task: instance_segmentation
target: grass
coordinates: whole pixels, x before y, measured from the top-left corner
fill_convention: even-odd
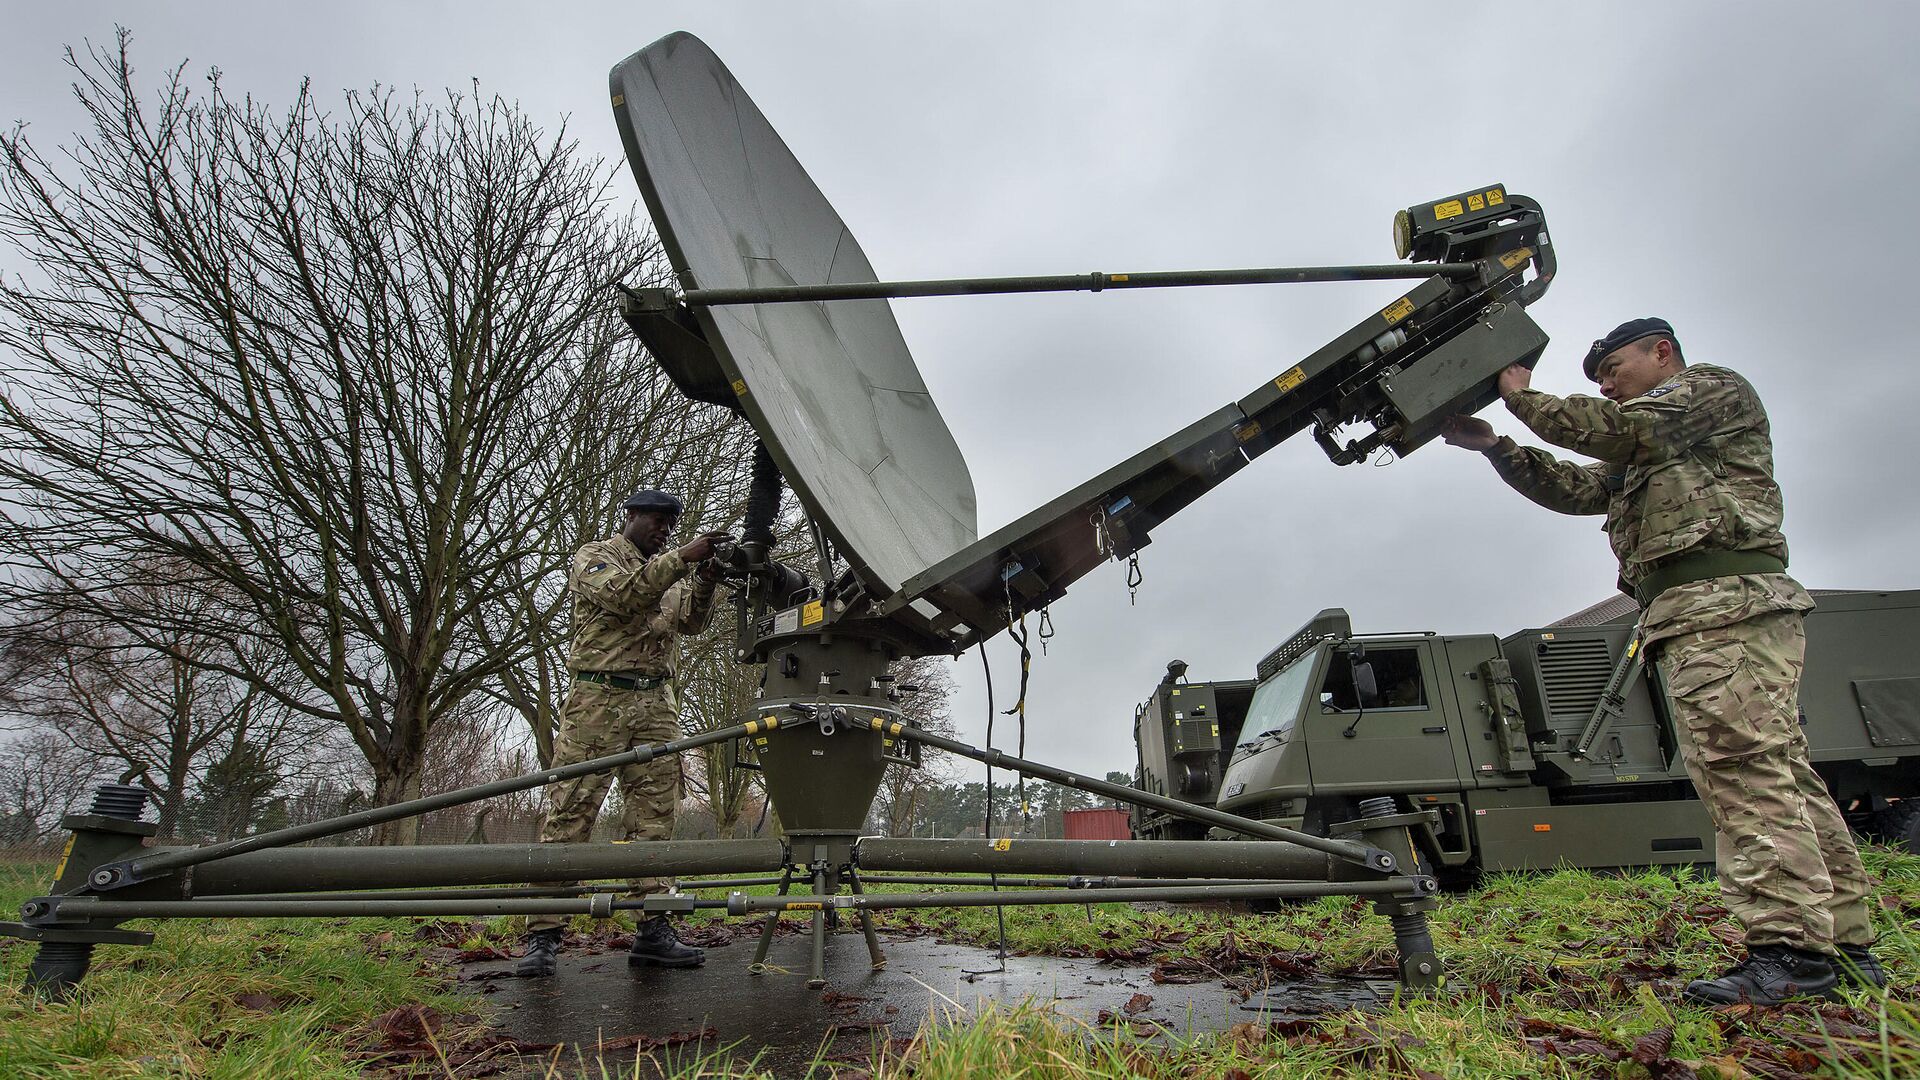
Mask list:
[[[1443,993],[1404,996],[1377,1009],[1236,1025],[1224,1033],[1169,1031],[1136,1018],[1089,1025],[1035,1003],[954,1017],[850,1061],[816,1063],[817,1076],[928,1079],[987,1076],[1042,1080],[1115,1077],[1280,1078],[1334,1075],[1430,1077],[1920,1077],[1920,859],[1874,849],[1866,854],[1876,878],[1875,916],[1895,990],[1886,998],[1857,993],[1845,1004],[1715,1012],[1681,1004],[1676,991],[1688,979],[1720,970],[1738,951],[1711,881],[1688,872],[1599,875],[1578,871],[1490,878],[1476,893],[1446,898],[1431,920],[1450,979]],[[518,938],[514,920],[430,926],[399,920],[259,921],[171,923],[148,948],[103,947],[78,999],[53,1006],[17,992],[32,947],[0,944],[0,1076],[353,1077],[376,1071],[433,1076],[479,1076],[511,1047],[470,1016],[486,1006],[450,991],[448,972],[431,955],[436,944],[474,948]],[[1121,905],[1007,910],[1008,945],[1017,952],[1102,958],[1153,967],[1161,979],[1218,983],[1254,994],[1268,981],[1315,973],[1386,977],[1394,961],[1389,930],[1367,903],[1332,897],[1257,916],[1187,908],[1140,910]],[[885,912],[883,925],[984,945],[997,940],[996,918],[987,908]],[[682,1047],[657,1053],[673,1077],[753,1077],[767,1074],[720,1051]],[[648,1066],[618,1066],[566,1051],[532,1075],[657,1076]],[[0,911],[41,890],[47,867],[0,867]]]

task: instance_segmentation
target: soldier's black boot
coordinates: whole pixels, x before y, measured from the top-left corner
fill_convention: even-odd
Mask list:
[[[1683,992],[1686,998],[1697,1003],[1712,1005],[1740,1004],[1775,1005],[1802,998],[1833,996],[1837,981],[1835,970],[1825,955],[1781,944],[1751,946],[1748,957],[1717,979],[1691,981]]]
[[[1857,988],[1884,990],[1888,982],[1886,971],[1867,945],[1836,945],[1837,953],[1831,962],[1841,983]]]
[[[564,935],[563,928],[551,928],[534,931],[529,934],[523,956],[516,968],[516,974],[521,977],[534,978],[549,977],[555,974],[558,954]]]
[[[656,915],[641,922],[635,932],[628,959],[630,964],[680,968],[698,967],[704,963],[704,950],[680,943],[665,915]]]

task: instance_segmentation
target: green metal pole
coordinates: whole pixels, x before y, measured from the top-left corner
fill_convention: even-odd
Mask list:
[[[736,916],[768,911],[811,912],[818,918],[825,909],[866,910],[909,908],[1030,906],[1157,901],[1191,901],[1293,897],[1384,895],[1422,896],[1432,892],[1432,880],[1402,877],[1358,882],[1296,882],[1216,887],[1117,889],[1091,897],[1086,890],[1042,890],[1013,892],[889,893],[771,896],[735,893],[727,899],[727,914]]]
[[[275,899],[290,893],[325,893],[347,890],[448,889],[469,886],[618,881],[638,876],[697,876],[741,872],[764,874],[780,868],[784,850],[776,839],[749,840],[666,840],[625,843],[438,845],[364,847],[296,847],[233,855],[195,868],[192,874],[167,875],[112,895],[144,899],[182,899],[253,894]],[[599,891],[624,892],[624,884]]]
[[[239,854],[304,842],[458,805],[650,761],[656,757],[740,738],[746,734],[746,725],[737,725],[661,744],[639,747],[627,752],[386,806],[207,846],[172,850],[168,853],[99,866],[88,879],[93,889],[113,889],[188,867]]]
[[[59,920],[34,924],[56,927],[70,920],[102,919],[255,918],[490,916],[545,914],[586,914],[603,918],[618,910],[643,910],[644,899],[617,899],[611,892],[580,898],[460,900],[199,900],[177,901],[100,900],[89,897],[39,899],[28,904],[51,903]],[[722,899],[684,901],[693,908],[724,908],[727,902]],[[38,913],[29,913],[29,918],[39,918]]]
[[[1480,269],[1472,263],[1439,263],[1232,269],[1162,272],[1028,276],[847,283],[687,290],[680,299],[690,306],[709,306],[1046,292],[1101,291],[1125,289],[1382,280],[1475,275]]]
[[[1259,840],[1188,841],[1177,840],[1089,841],[1085,840],[1017,839],[996,841],[869,837],[861,839],[855,856],[865,879],[888,874],[999,874],[1003,885],[1010,875],[1076,875],[1098,877],[1194,878],[1281,881],[1369,880],[1384,876],[1338,858],[1290,843]],[[1167,882],[1173,886],[1203,882]]]

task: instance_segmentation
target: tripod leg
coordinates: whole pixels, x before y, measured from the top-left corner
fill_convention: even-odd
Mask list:
[[[824,908],[816,908],[813,913],[811,926],[812,946],[810,972],[807,983],[808,989],[820,989],[826,986],[824,974],[824,951],[826,936],[826,929]],[[824,895],[826,887],[826,872],[823,865],[815,870],[814,881],[814,895]]]
[[[764,920],[753,958],[748,967],[749,974],[764,974],[766,970],[765,962],[776,930],[779,917],[778,912],[769,912]],[[783,869],[782,880],[778,888],[778,895],[785,895],[790,891],[791,877],[791,866]]]
[[[869,950],[871,965],[874,970],[880,970],[886,967],[887,959],[878,941],[874,926],[872,913],[864,909],[858,909],[857,915]],[[864,888],[857,874],[849,869],[847,876],[852,892],[857,895],[864,895]]]

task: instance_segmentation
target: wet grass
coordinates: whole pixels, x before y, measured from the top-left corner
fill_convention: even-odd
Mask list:
[[[1414,1077],[1920,1077],[1920,859],[1871,850],[1875,917],[1895,989],[1816,1008],[1700,1010],[1678,1000],[1684,980],[1720,970],[1736,955],[1735,934],[1708,878],[1690,873],[1595,874],[1578,871],[1492,878],[1474,893],[1445,898],[1431,920],[1450,980],[1442,993],[1405,995],[1373,1009],[1267,1021],[1256,1013],[1227,1032],[1193,1033],[1123,1015],[1095,1025],[1052,1012],[1044,1002],[950,1017],[910,1039],[879,1043],[853,1060],[817,1063],[814,1076],[1031,1078],[1399,1076]],[[464,1015],[486,1006],[456,993],[433,948],[484,949],[518,939],[515,921],[422,925],[399,920],[258,921],[172,923],[149,948],[105,948],[75,1001],[50,1005],[17,992],[32,947],[0,943],[0,1076],[344,1077],[376,1074],[487,1076],[519,1048]],[[1191,908],[1135,909],[1121,905],[1007,910],[1008,948],[1021,953],[1091,957],[1152,967],[1157,980],[1217,984],[1252,998],[1268,983],[1313,974],[1388,977],[1394,961],[1389,927],[1366,903],[1331,897],[1260,915]],[[649,1048],[638,1064],[617,1065],[566,1047],[517,1059],[517,1076],[750,1077],[770,1074],[707,1047]],[[883,927],[991,947],[999,932],[991,909],[884,912]],[[41,890],[48,867],[0,867],[0,911]]]
[[[98,950],[92,970],[73,1001],[49,1004],[19,990],[35,946],[0,938],[0,1077],[46,1076],[338,1077],[362,1076],[360,1056],[384,1041],[372,1021],[390,1012],[418,1005],[450,1017],[471,1006],[471,1000],[449,992],[446,982],[425,975],[422,965],[432,942],[415,936],[419,924],[403,920],[215,921],[170,924],[145,948],[107,947]],[[52,866],[0,865],[0,911],[15,912],[24,899],[43,892]]]

